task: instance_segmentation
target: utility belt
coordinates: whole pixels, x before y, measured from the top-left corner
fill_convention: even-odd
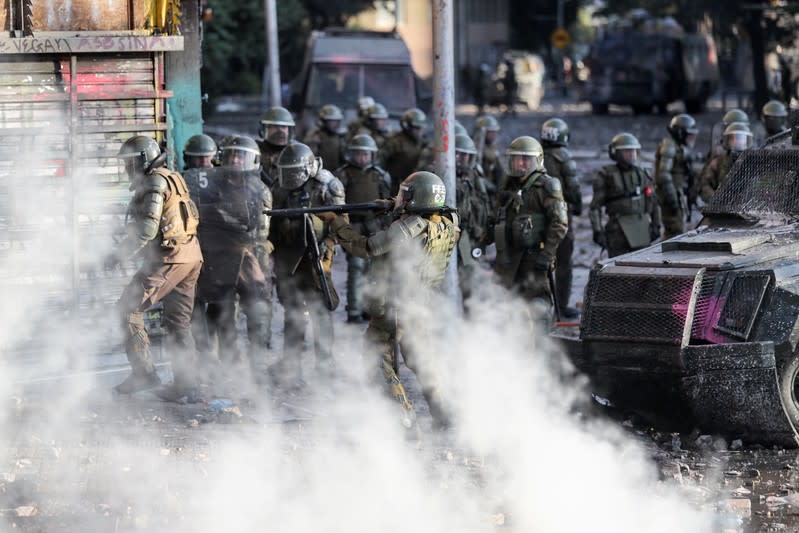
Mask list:
[[[610,199],[606,205],[606,209],[608,216],[613,217],[636,214],[641,214],[647,211],[646,201],[647,197],[641,192],[640,188],[636,188],[636,190],[626,194],[616,196]]]

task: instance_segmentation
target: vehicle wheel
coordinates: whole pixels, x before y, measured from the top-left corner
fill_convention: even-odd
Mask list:
[[[592,103],[591,106],[593,114],[602,115],[608,114],[609,110],[609,105],[605,103]]]
[[[651,105],[639,104],[632,106],[633,114],[638,115],[649,114],[651,111]]]
[[[704,112],[706,104],[706,100],[702,98],[694,99],[686,100],[685,103],[686,111],[691,114],[696,114]]]
[[[799,424],[799,354],[794,354],[778,371],[779,391],[781,400],[785,411],[791,421],[795,426]]]

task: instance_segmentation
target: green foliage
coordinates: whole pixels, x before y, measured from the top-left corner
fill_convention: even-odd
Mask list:
[[[208,5],[213,11],[213,18],[204,24],[203,59],[204,64],[201,74],[203,90],[212,96],[223,94],[260,94],[266,54],[264,8],[264,0],[241,0],[237,2],[222,0],[208,0]],[[304,54],[306,41],[311,31],[333,25],[342,25],[348,17],[372,5],[372,0],[276,0],[281,73],[282,82],[290,81],[300,69]]]

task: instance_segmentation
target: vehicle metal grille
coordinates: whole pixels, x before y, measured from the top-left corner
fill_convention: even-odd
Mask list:
[[[702,211],[706,214],[711,214],[761,217],[772,214],[794,217],[799,215],[799,180],[796,173],[799,168],[799,150],[769,149],[743,151],[730,170],[728,177],[716,192],[708,204]]]
[[[770,274],[760,273],[744,273],[736,276],[727,292],[716,329],[729,334],[741,340],[747,340],[759,308],[771,278]]]
[[[691,338],[706,341],[713,341],[715,337],[709,332],[713,325],[712,320],[717,313],[720,302],[720,296],[721,288],[726,274],[718,272],[706,272],[702,279],[695,307],[694,316],[692,327]]]
[[[672,344],[680,344],[685,340],[687,318],[697,282],[697,274],[659,275],[650,273],[634,274],[593,271],[586,296],[589,303],[581,331],[581,337],[586,340],[600,340],[639,341]]]

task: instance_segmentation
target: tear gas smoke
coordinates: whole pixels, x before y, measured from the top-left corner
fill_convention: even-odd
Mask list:
[[[416,296],[404,301],[401,315],[408,343],[418,355],[421,374],[435,375],[455,424],[445,436],[430,433],[428,417],[421,415],[422,440],[408,440],[399,422],[399,407],[372,383],[379,355],[364,346],[360,331],[337,320],[335,350],[342,379],[333,385],[316,384],[310,398],[290,399],[314,415],[311,422],[280,424],[281,403],[271,392],[240,385],[252,403],[243,409],[256,423],[186,427],[192,407],[160,406],[148,392],[115,402],[106,391],[110,384],[94,376],[68,380],[68,386],[40,387],[26,399],[33,407],[14,411],[0,421],[5,443],[0,456],[5,471],[17,481],[5,484],[10,491],[23,479],[33,479],[36,489],[21,499],[37,507],[40,520],[52,517],[52,527],[63,531],[110,530],[184,531],[387,532],[491,532],[500,513],[511,531],[699,532],[709,530],[705,517],[682,500],[675,488],[658,483],[655,469],[640,446],[609,423],[581,419],[574,410],[588,395],[562,354],[525,319],[525,305],[483,277],[467,320],[447,301]],[[14,215],[23,212],[32,221],[28,244],[3,254],[4,300],[0,308],[4,358],[0,392],[9,399],[34,362],[37,375],[79,371],[97,364],[97,355],[113,344],[121,352],[118,320],[107,296],[84,301],[77,319],[53,304],[53,294],[69,295],[71,241],[67,190],[54,179],[32,180],[11,178],[7,201],[8,225],[23,225]],[[83,297],[114,279],[98,272],[92,280],[85,272],[110,249],[114,218],[88,213],[85,199],[103,197],[88,168],[81,175]],[[405,267],[408,279],[392,280],[404,288],[415,288],[414,269]],[[37,358],[26,358],[19,349],[36,339]],[[421,413],[425,409],[416,386],[411,387]],[[28,161],[42,153],[24,153],[19,160]]]

